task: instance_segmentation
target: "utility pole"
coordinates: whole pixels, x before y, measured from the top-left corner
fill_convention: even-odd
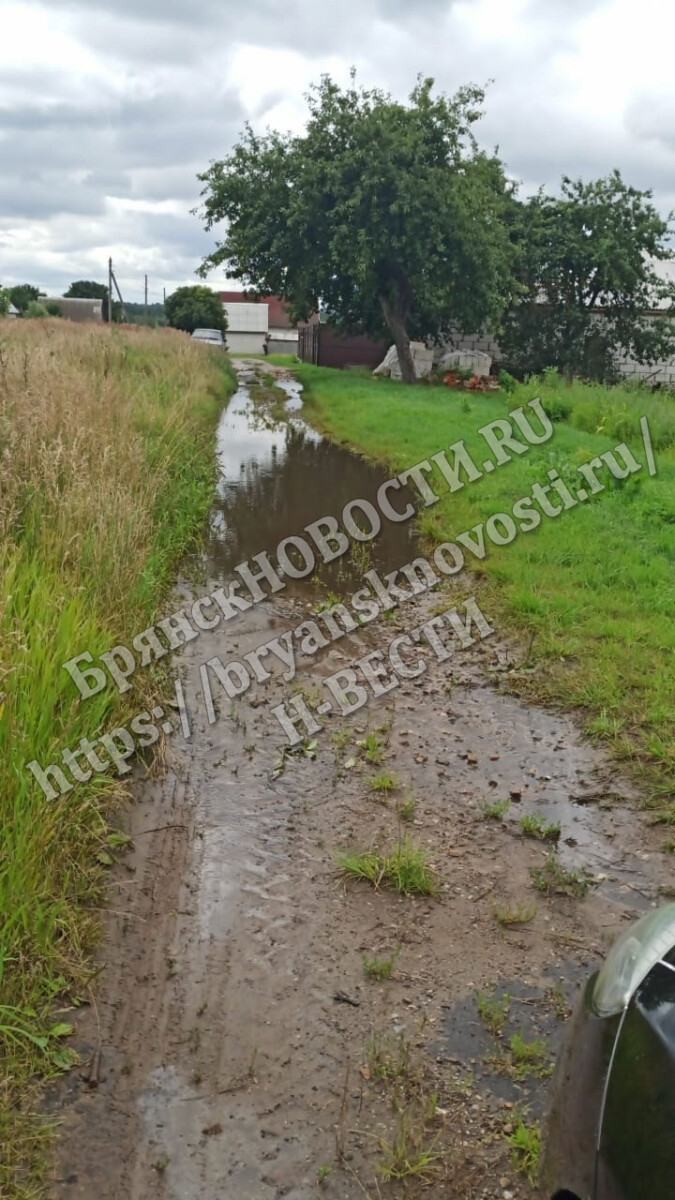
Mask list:
[[[112,319],[112,285],[114,285],[122,310],[122,319],[124,320],[126,316],[123,298],[112,267],[112,259],[109,259],[109,317],[108,315],[109,323]]]
[[[144,314],[147,322],[148,310],[148,277],[145,273],[144,300]]]

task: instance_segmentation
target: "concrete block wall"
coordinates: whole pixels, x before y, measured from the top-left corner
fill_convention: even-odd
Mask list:
[[[494,337],[488,332],[473,334],[457,334],[447,344],[434,348],[434,361],[438,362],[447,350],[468,351],[479,351],[489,354],[494,361],[499,360],[501,356],[499,347]]]
[[[628,379],[650,384],[660,383],[670,386],[675,386],[675,358],[650,365],[641,365],[629,356],[625,355],[618,358],[618,364],[621,375]],[[500,348],[494,336],[487,332],[478,334],[457,334],[447,346],[438,348],[435,354],[435,361],[439,360],[445,349],[468,350],[480,350],[492,355],[493,363],[501,358]]]
[[[627,380],[639,381],[648,384],[654,384],[659,383],[670,386],[675,385],[675,360],[673,359],[649,365],[640,364],[627,356],[618,358],[618,364],[620,372]]]

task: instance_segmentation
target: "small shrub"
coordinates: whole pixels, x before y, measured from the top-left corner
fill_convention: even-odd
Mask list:
[[[498,383],[500,388],[507,393],[513,393],[518,386],[517,381],[508,371],[501,369],[498,374]]]
[[[567,420],[572,412],[572,404],[568,401],[563,399],[558,395],[552,396],[548,395],[541,398],[543,410],[552,422],[555,423]]]
[[[49,317],[49,311],[45,305],[36,301],[31,301],[27,307],[24,316],[30,319],[43,319]]]

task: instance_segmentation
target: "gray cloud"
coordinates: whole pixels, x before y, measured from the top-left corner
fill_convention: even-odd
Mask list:
[[[675,95],[662,93],[642,94],[631,103],[626,114],[626,125],[628,132],[641,141],[651,141],[660,143],[662,147],[671,152],[675,151]]]
[[[514,24],[481,22],[481,0],[370,0],[339,0],[328,7],[305,0],[204,1],[197,9],[176,0],[84,0],[32,0],[36,23],[46,11],[82,49],[74,64],[58,57],[37,66],[27,44],[25,65],[17,58],[0,70],[0,278],[31,278],[55,290],[79,275],[95,274],[111,252],[129,289],[137,288],[146,264],[167,282],[186,282],[213,242],[190,213],[200,194],[196,173],[231,149],[247,116],[260,125],[290,98],[297,108],[298,82],[269,67],[276,62],[296,64],[304,84],[332,63],[344,71],[354,61],[360,83],[381,85],[401,97],[408,94],[418,73],[435,76],[439,89],[451,92],[465,82],[493,79],[479,136],[487,148],[498,144],[512,174],[530,191],[542,183],[552,189],[563,173],[595,178],[616,166],[637,186],[654,188],[658,204],[669,209],[675,188],[675,97],[666,80],[662,93],[637,83],[622,118],[610,122],[568,104],[564,63],[574,59],[581,24],[615,0],[529,0]]]

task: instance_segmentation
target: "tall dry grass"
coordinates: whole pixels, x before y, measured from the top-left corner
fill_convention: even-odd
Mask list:
[[[223,398],[232,388],[227,367],[179,333],[19,321],[0,324],[0,869],[0,1195],[24,1199],[41,1195],[44,1128],[30,1113],[30,1078],[63,1070],[69,1060],[62,1033],[49,1017],[54,999],[82,986],[97,926],[91,912],[103,869],[97,857],[107,848],[109,807],[115,785],[100,776],[49,805],[24,765],[33,758],[45,766],[84,736],[95,738],[118,712],[121,699],[111,688],[82,703],[61,664],[85,649],[94,655],[151,624],[177,560],[201,526],[211,501],[214,479],[213,433]]]

